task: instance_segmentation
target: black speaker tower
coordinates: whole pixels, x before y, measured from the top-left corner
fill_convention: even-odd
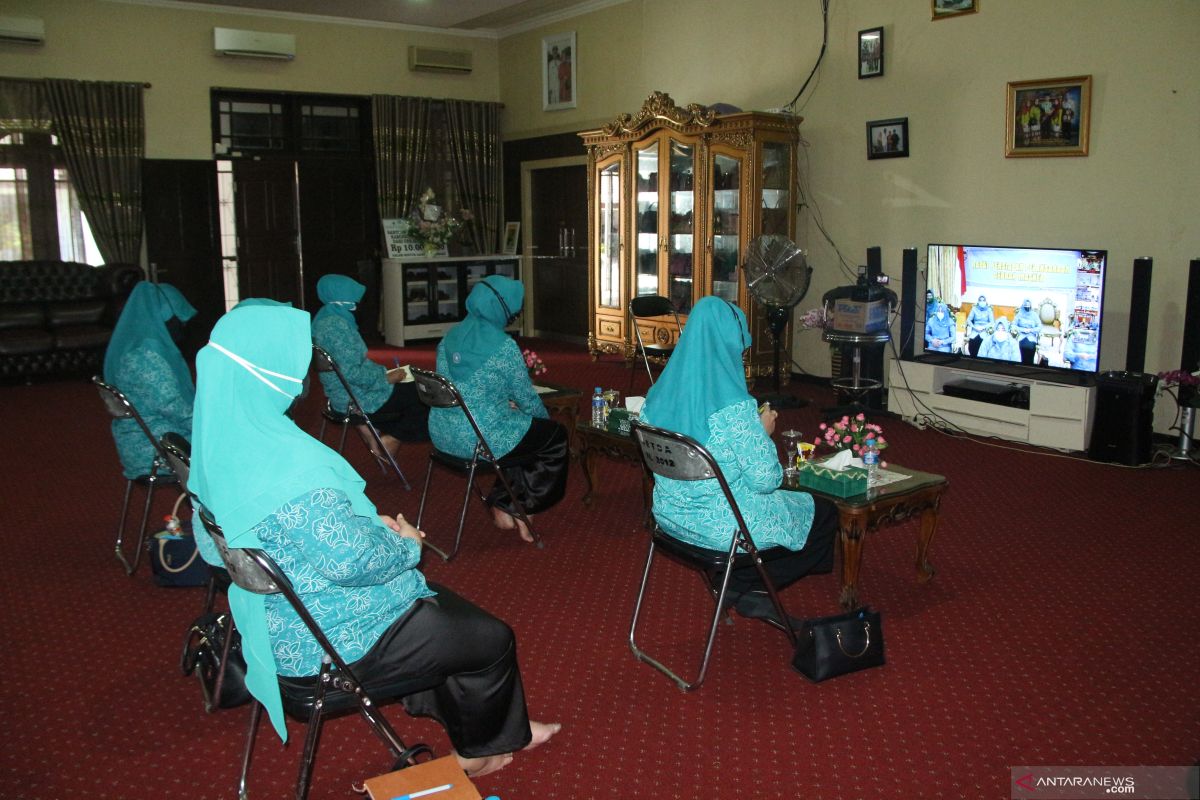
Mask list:
[[[1126,362],[1126,372],[1139,373],[1144,371],[1146,346],[1150,307],[1151,279],[1153,259],[1148,257],[1134,259],[1132,277]]]
[[[1200,259],[1194,259],[1190,262],[1181,356],[1180,369],[1193,372],[1200,368]]]
[[[877,246],[867,248],[867,277],[869,285],[873,286],[877,284],[877,279],[882,273],[881,248]]]
[[[917,310],[917,249],[906,247],[903,251],[902,266],[902,280],[900,310],[900,359],[905,360],[913,360],[915,351]],[[922,318],[924,310],[922,306]]]

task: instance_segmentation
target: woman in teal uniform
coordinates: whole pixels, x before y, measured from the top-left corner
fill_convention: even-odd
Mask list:
[[[103,372],[105,381],[126,395],[157,439],[171,431],[190,440],[195,389],[190,369],[176,343],[168,326],[177,321],[180,325],[195,316],[196,310],[174,286],[143,281],[134,287],[118,320],[106,351]],[[155,454],[154,447],[133,419],[115,419],[112,423],[112,431],[125,476],[131,479],[149,473]]]
[[[437,347],[437,372],[450,378],[459,390],[525,510],[530,515],[547,510],[561,500],[565,490],[569,440],[564,427],[550,418],[532,383],[520,348],[504,329],[520,314],[525,295],[522,282],[496,274],[480,281],[471,291],[466,301],[467,317],[453,327]],[[471,458],[477,438],[461,409],[432,409],[428,425],[433,444],[441,450],[463,458]],[[525,523],[511,515],[511,502],[500,480],[496,482],[487,499],[498,527],[505,529],[517,528],[523,540],[533,541]],[[520,458],[525,463],[515,466],[506,464]]]
[[[299,393],[311,359],[311,319],[304,311],[279,306],[249,306],[230,311],[215,325],[209,343],[197,356],[198,386],[190,486],[223,529],[229,546],[262,548],[278,563],[337,650],[367,686],[421,675],[445,677],[441,685],[403,699],[410,714],[433,717],[445,726],[461,765],[473,776],[507,765],[514,752],[546,742],[560,727],[528,720],[512,630],[504,623],[445,588],[427,582],[418,568],[422,535],[406,521],[380,515],[364,493],[364,481],[340,455],[300,430],[285,414]],[[264,704],[281,738],[287,736],[276,676],[305,677],[319,673],[322,651],[283,596],[254,594],[232,586],[229,592],[230,607],[243,638],[248,688]]]
[[[694,305],[678,344],[662,375],[648,393],[640,419],[648,424],[688,435],[709,450],[723,471],[757,547],[763,549],[778,545],[795,552],[764,564],[779,589],[812,572],[830,572],[833,562],[833,544],[838,517],[835,505],[802,491],[781,490],[782,469],[771,437],[777,413],[769,408],[759,415],[756,402],[746,389],[742,353],[752,343],[743,311],[721,298],[709,295]],[[655,482],[653,512],[662,529],[686,543],[715,550],[727,550],[736,522],[716,480],[681,481],[659,478]],[[735,568],[729,582],[730,598],[739,612],[752,617],[773,612],[755,567]]]

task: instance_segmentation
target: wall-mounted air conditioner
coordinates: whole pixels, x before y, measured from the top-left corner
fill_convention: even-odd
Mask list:
[[[411,71],[470,73],[472,69],[472,52],[468,50],[455,50],[434,48],[414,45],[410,45],[408,49],[408,64]]]
[[[44,21],[39,18],[0,16],[0,42],[7,43],[38,45],[44,44],[45,38],[45,30]]]
[[[215,27],[214,32],[214,49],[218,54],[228,56],[292,60],[295,56],[295,35]]]

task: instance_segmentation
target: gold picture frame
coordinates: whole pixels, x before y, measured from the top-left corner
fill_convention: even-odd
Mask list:
[[[1006,94],[1005,158],[1087,156],[1089,151],[1092,75],[1061,78],[1008,82]]]
[[[980,0],[931,0],[931,11],[933,20],[945,19],[978,12]]]

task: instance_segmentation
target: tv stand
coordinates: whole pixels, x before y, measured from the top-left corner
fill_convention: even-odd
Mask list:
[[[975,363],[946,365],[926,361],[894,360],[889,363],[888,409],[909,420],[925,417],[940,417],[969,432],[1047,447],[1076,451],[1086,450],[1089,444],[1095,399],[1094,387],[1089,380],[1082,385],[1046,377],[1030,377],[1028,372],[1019,375],[991,373]],[[971,384],[977,391],[968,396],[954,396],[954,385]],[[1009,402],[1014,397],[1023,397],[1023,402]],[[951,383],[951,394],[944,390]]]

